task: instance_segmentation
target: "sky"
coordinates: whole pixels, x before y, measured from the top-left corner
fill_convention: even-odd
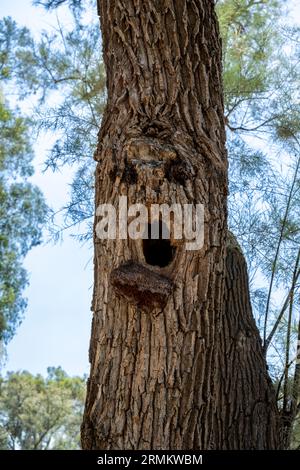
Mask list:
[[[69,375],[81,375],[89,371],[88,352],[91,322],[91,313],[90,309],[93,277],[92,248],[86,245],[82,246],[66,234],[60,244],[43,244],[33,249],[26,258],[25,266],[30,276],[30,284],[25,293],[28,300],[28,307],[25,313],[24,319],[15,336],[8,346],[8,359],[3,371],[27,370],[34,374],[39,373],[45,374],[48,366],[61,366]],[[32,179],[42,190],[50,206],[58,210],[68,199],[68,186],[72,178],[72,169],[66,169],[61,173],[43,172],[43,164],[47,148],[51,147],[52,138],[44,135],[35,145],[35,174]],[[41,8],[33,7],[30,0],[0,0],[0,17],[10,16],[21,25],[25,25],[36,35],[43,29],[47,29],[56,24],[56,15],[47,13]],[[296,0],[291,2],[294,7],[293,20],[300,24],[300,1]]]

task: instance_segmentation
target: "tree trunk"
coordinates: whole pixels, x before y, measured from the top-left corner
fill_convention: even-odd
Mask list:
[[[239,282],[228,281],[227,310],[224,301],[225,294],[227,214],[227,169],[221,73],[221,44],[212,0],[99,0],[104,56],[107,73],[108,101],[99,136],[96,177],[96,207],[107,202],[117,208],[120,196],[127,196],[129,204],[203,204],[205,212],[204,247],[197,251],[186,251],[185,240],[170,239],[171,246],[158,242],[153,245],[130,239],[100,240],[95,236],[95,274],[92,334],[90,349],[91,368],[82,433],[82,444],[84,449],[175,449],[276,448],[276,410],[258,335],[252,317],[245,278]],[[245,325],[250,328],[250,339],[245,338]],[[238,372],[240,358],[245,369]],[[235,305],[228,308],[228,299],[232,299]],[[248,349],[255,356],[247,357]]]
[[[253,317],[250,300],[248,276],[246,263],[243,254],[234,237],[229,233],[227,243],[225,289],[224,295],[225,307],[221,321],[219,359],[219,366],[222,403],[219,405],[223,408],[222,431],[220,444],[222,449],[275,449],[280,447],[279,418],[273,386],[268,374],[260,336]]]

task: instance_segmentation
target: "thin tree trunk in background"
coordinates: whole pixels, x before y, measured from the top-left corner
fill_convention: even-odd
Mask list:
[[[95,274],[92,334],[90,348],[91,368],[82,433],[83,449],[171,449],[276,448],[277,413],[271,385],[268,378],[257,331],[248,304],[247,278],[240,280],[241,292],[225,295],[227,212],[227,160],[225,146],[221,60],[221,44],[212,0],[99,0],[104,56],[107,72],[108,101],[99,136],[96,178],[96,207],[106,202],[117,207],[120,195],[128,197],[128,204],[203,204],[205,209],[204,247],[198,251],[186,251],[184,241],[171,240],[170,258],[163,268],[156,265],[165,260],[167,247],[163,245],[146,245],[140,240],[100,240],[95,237]],[[251,339],[244,341],[245,325],[250,325]],[[229,297],[234,301],[234,307],[228,308]],[[234,289],[230,280],[226,288]],[[244,369],[237,373],[239,365]]]

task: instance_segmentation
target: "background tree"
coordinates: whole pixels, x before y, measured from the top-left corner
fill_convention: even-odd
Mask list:
[[[247,273],[241,269],[241,278],[237,277],[238,256],[227,245],[227,165],[221,68],[221,47],[213,1],[166,3],[156,2],[124,4],[102,0],[97,3],[101,20],[104,59],[107,72],[108,100],[99,135],[96,177],[96,204],[111,203],[116,207],[119,195],[128,196],[128,204],[203,204],[205,213],[204,245],[201,251],[190,252],[170,234],[171,255],[165,263],[164,248],[159,242],[150,245],[134,240],[95,240],[95,279],[93,305],[94,312],[90,350],[91,369],[82,432],[82,444],[85,449],[188,449],[272,449],[280,447],[278,421],[274,390],[268,377],[259,335],[254,323],[248,298]],[[238,373],[236,359],[240,349],[240,359]],[[152,262],[151,249],[155,251],[156,262]],[[231,358],[228,352],[231,348],[237,351]],[[230,254],[232,263],[224,265]]]
[[[293,421],[298,412],[299,394],[299,368],[296,364],[296,347],[299,334],[299,306],[297,293],[299,288],[299,249],[300,245],[299,208],[299,132],[300,128],[297,83],[299,79],[299,28],[285,24],[282,19],[288,2],[241,2],[222,1],[218,3],[222,35],[224,40],[224,65],[225,101],[230,168],[229,173],[231,208],[229,218],[231,228],[236,235],[247,257],[251,281],[252,301],[257,322],[262,334],[265,352],[268,356],[269,368],[277,390],[277,397],[282,419],[286,426],[287,447]]]
[[[5,378],[0,379],[0,448],[12,450],[49,450],[54,449],[65,450],[79,449],[79,432],[82,416],[85,392],[85,378],[69,377],[62,369],[58,368],[48,368],[48,374],[46,378],[40,375],[35,376],[27,372],[8,373]]]

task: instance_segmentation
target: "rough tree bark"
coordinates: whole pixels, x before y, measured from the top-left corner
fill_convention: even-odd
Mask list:
[[[147,248],[141,240],[100,240],[95,236],[95,274],[92,333],[90,348],[91,368],[82,433],[83,449],[202,449],[277,448],[277,411],[248,297],[246,273],[239,255],[236,269],[233,255],[227,255],[227,270],[231,273],[226,282],[227,292],[225,296],[227,217],[226,213],[227,175],[221,70],[221,47],[213,0],[98,0],[103,40],[103,52],[107,73],[108,101],[99,136],[96,177],[96,205],[110,203],[117,207],[119,195],[128,196],[128,204],[139,202],[144,204],[203,203],[205,208],[205,227],[204,248],[198,251],[185,251],[184,241],[171,240],[172,249],[168,265],[161,267],[155,265],[167,247],[158,244]],[[147,250],[156,250],[153,264]],[[235,278],[238,271],[242,278]]]

